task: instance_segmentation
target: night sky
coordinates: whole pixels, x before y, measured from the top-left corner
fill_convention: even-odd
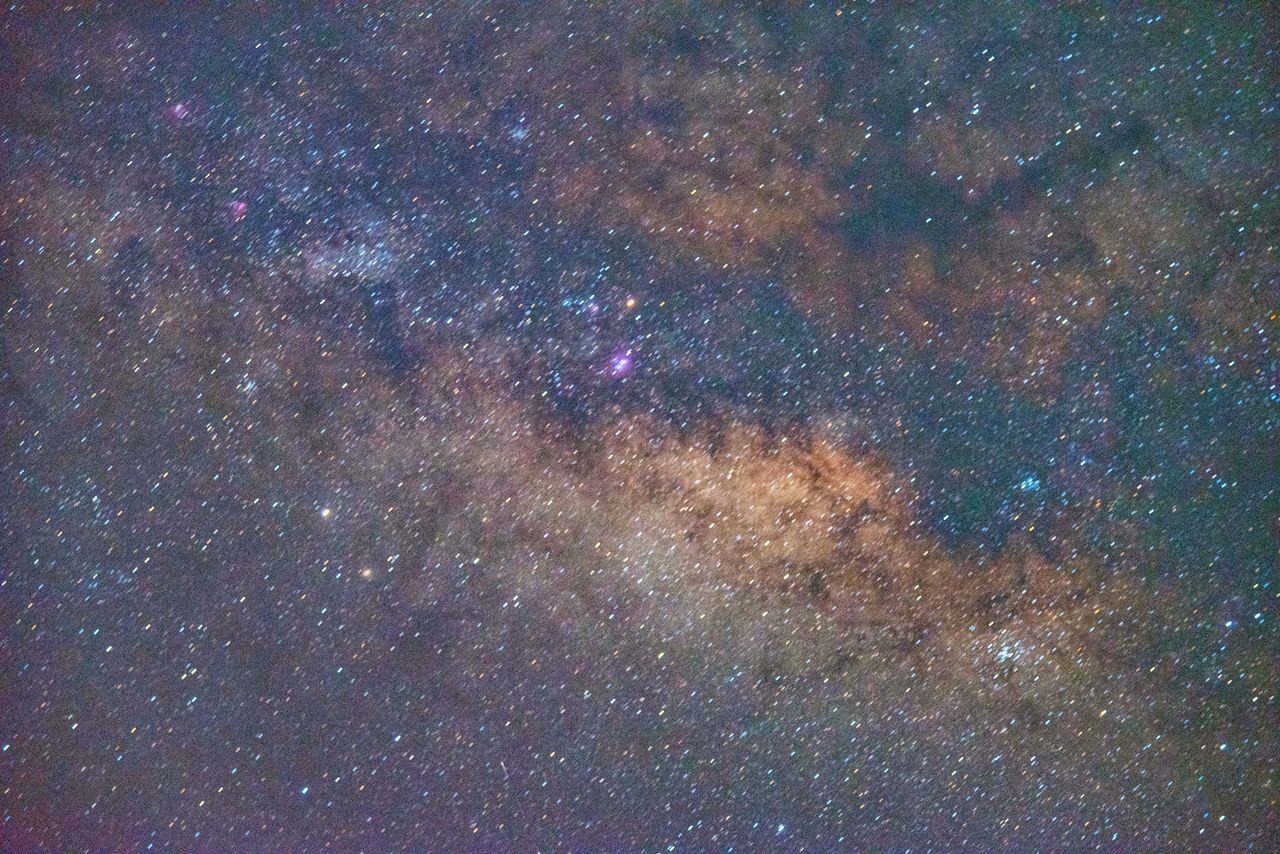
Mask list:
[[[0,850],[35,850],[1276,850],[1280,834],[1280,18],[1268,4],[421,2],[364,3],[6,3],[0,19]]]

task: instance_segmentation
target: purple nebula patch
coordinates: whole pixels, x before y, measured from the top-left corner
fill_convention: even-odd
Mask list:
[[[610,358],[607,369],[607,373],[614,378],[624,378],[630,375],[634,369],[635,365],[635,360],[632,351],[628,349],[616,352]]]

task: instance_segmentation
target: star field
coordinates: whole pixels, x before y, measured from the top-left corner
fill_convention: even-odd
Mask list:
[[[1280,841],[1280,348],[1280,90],[1277,21],[1263,5],[443,2],[188,5],[15,2],[0,9],[0,841],[3,850],[1270,850]]]

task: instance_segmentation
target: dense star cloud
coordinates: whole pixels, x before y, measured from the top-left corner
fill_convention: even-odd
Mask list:
[[[1280,198],[1275,22],[1263,7],[1169,9],[1075,5],[408,3],[162,7],[16,3],[0,11],[0,806],[0,847],[15,850],[473,850],[1250,849],[1275,845],[1280,751],[1277,565],[1280,554]]]

